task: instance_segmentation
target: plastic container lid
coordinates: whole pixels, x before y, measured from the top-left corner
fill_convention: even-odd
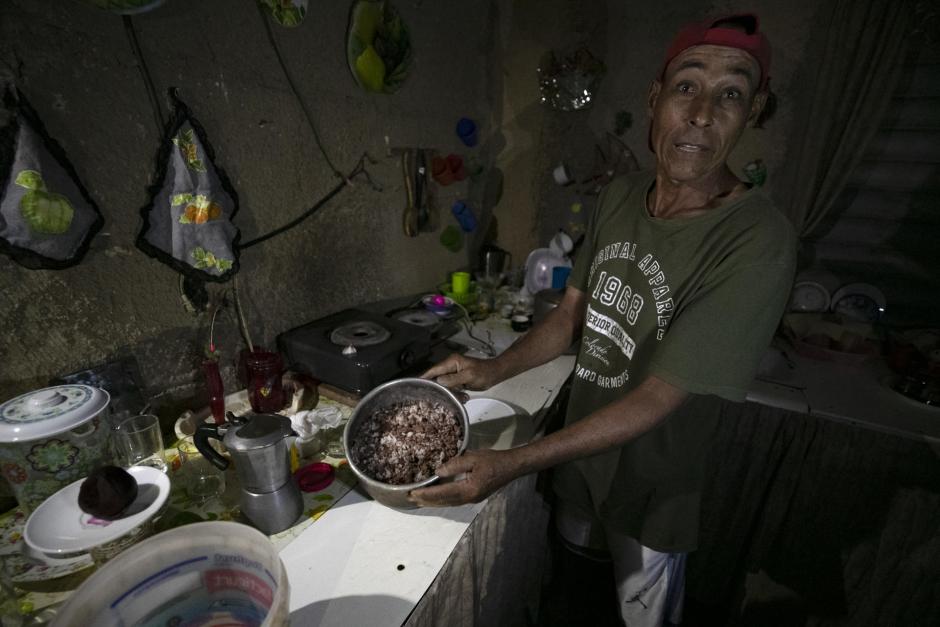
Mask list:
[[[110,397],[105,390],[81,384],[70,384],[46,388],[21,395],[0,405],[0,443],[23,442],[45,438],[71,430],[94,418],[108,405]]]

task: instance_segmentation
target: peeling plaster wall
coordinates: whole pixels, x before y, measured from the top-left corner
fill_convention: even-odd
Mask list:
[[[188,314],[181,305],[178,274],[134,247],[160,136],[143,81],[120,17],[76,0],[8,0],[0,4],[0,60],[15,70],[18,84],[69,157],[107,221],[81,264],[63,271],[30,271],[0,257],[0,400],[47,384],[51,377],[88,367],[120,354],[133,354],[139,363],[147,394],[165,402],[201,393],[199,363],[208,339],[209,314]],[[408,239],[402,232],[403,186],[398,157],[386,157],[386,135],[391,146],[419,146],[463,154],[489,164],[493,77],[487,69],[493,51],[492,7],[489,2],[396,2],[411,32],[415,56],[412,74],[395,96],[370,94],[357,87],[347,68],[344,41],[350,2],[312,2],[306,21],[295,30],[271,25],[300,94],[312,112],[328,154],[339,170],[349,171],[364,150],[379,160],[369,171],[385,191],[375,192],[362,180],[297,228],[242,253],[238,285],[255,343],[271,346],[279,332],[352,305],[428,290],[468,263],[467,248],[453,254],[439,245],[439,230]],[[202,123],[241,199],[235,222],[245,241],[290,221],[337,183],[317,148],[312,133],[277,61],[254,0],[169,0],[160,9],[131,18],[157,89],[175,87]],[[233,357],[242,346],[230,308],[220,315],[217,332],[228,389],[233,390]],[[456,224],[448,209],[456,197],[480,198],[480,181],[440,189],[438,225]],[[462,146],[453,129],[461,115],[477,120],[483,145],[471,150]],[[209,285],[210,296],[217,300],[227,285]]]

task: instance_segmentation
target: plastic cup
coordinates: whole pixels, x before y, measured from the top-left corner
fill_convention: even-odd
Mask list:
[[[451,279],[451,288],[453,293],[457,295],[462,295],[468,293],[470,284],[471,277],[469,272],[453,272]]]
[[[440,243],[448,250],[455,253],[461,249],[463,244],[463,237],[460,229],[452,225],[449,225],[444,228],[439,238]]]
[[[561,266],[555,266],[552,271],[552,281],[551,285],[552,289],[564,289],[571,271],[571,267]]]
[[[196,447],[192,437],[186,437],[178,442],[177,449],[181,466],[177,471],[188,497],[195,503],[200,504],[220,495],[225,491],[225,481],[224,472],[218,468],[202,455]]]
[[[151,414],[142,414],[125,419],[116,425],[113,433],[115,446],[118,457],[122,464],[126,466],[141,465],[155,467],[163,472],[167,472],[167,466],[161,430],[158,417]]]
[[[437,156],[432,159],[432,177],[440,186],[448,186],[454,182],[454,173],[450,170],[449,165],[446,159],[442,157]]]
[[[475,146],[478,142],[477,127],[474,121],[468,118],[461,118],[457,124],[456,131],[458,136],[465,145],[469,147]]]
[[[468,233],[474,231],[477,226],[476,218],[472,210],[467,204],[459,200],[454,202],[451,208],[452,213],[459,223],[462,230]]]

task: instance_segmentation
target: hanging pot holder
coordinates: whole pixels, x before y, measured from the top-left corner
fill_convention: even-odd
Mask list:
[[[186,105],[174,95],[175,109],[157,156],[158,182],[150,188],[151,202],[140,210],[144,224],[136,243],[141,250],[190,278],[219,282],[228,280],[238,269],[238,241],[241,234],[231,221],[238,209],[237,195],[225,174],[214,162],[214,153],[201,126],[195,119]]]
[[[60,145],[48,136],[39,118],[21,93],[10,88],[4,92],[3,101],[12,114],[11,122],[0,131],[0,250],[22,266],[32,269],[61,269],[78,263],[84,255],[94,234],[101,228],[103,221],[100,211],[79,180]]]
[[[412,59],[412,50],[409,32],[395,7],[387,0],[355,0],[351,8],[347,36],[347,62],[358,85],[367,91],[391,94],[398,90],[408,75]]]

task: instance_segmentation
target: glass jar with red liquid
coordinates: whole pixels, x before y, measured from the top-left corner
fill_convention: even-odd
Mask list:
[[[285,405],[285,396],[282,383],[282,376],[284,369],[281,356],[277,353],[256,349],[245,357],[248,396],[252,409],[257,413],[273,413],[282,409]]]

